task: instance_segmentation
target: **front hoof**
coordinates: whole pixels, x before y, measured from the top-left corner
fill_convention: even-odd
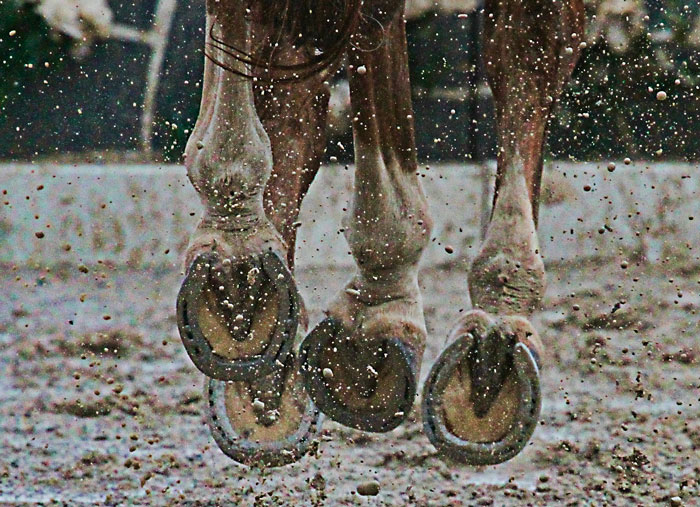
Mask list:
[[[210,378],[233,381],[249,380],[269,374],[274,368],[277,361],[284,362],[291,348],[298,326],[300,299],[291,274],[276,253],[266,252],[238,261],[223,259],[215,251],[199,255],[192,263],[177,298],[177,321],[181,339],[192,361],[199,370]]]
[[[260,392],[259,383],[229,382],[207,379],[205,386],[209,405],[207,421],[214,439],[221,450],[229,457],[240,464],[259,467],[276,467],[293,463],[311,451],[321,430],[323,416],[305,393],[295,368],[285,368],[281,385],[277,385],[278,393]]]
[[[422,407],[424,430],[430,441],[443,456],[460,463],[471,465],[495,465],[511,459],[523,449],[532,435],[539,419],[541,400],[538,359],[539,340],[528,322],[520,317],[509,317],[493,320],[485,312],[476,311],[467,316],[457,330],[457,338],[441,354],[431,370],[424,387]],[[474,378],[475,367],[478,336],[485,337],[491,332],[508,333],[513,339],[504,364],[498,373],[492,373],[501,381],[494,396],[474,396],[484,388],[477,383],[485,380]]]
[[[417,361],[415,353],[399,339],[394,337],[350,337],[339,322],[328,317],[314,329],[303,342],[301,349],[302,370],[307,391],[318,408],[331,419],[346,426],[365,431],[386,432],[398,427],[408,416],[413,405],[417,388]]]

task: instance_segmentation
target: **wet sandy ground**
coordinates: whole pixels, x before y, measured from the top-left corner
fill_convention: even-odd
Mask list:
[[[100,263],[86,273],[71,265],[40,269],[1,270],[0,325],[0,503],[37,502],[274,505],[474,505],[631,504],[697,505],[700,489],[700,264],[697,247],[660,263],[605,261],[547,266],[549,283],[544,309],[533,319],[545,342],[542,421],[527,449],[507,464],[479,469],[443,463],[423,435],[416,413],[409,424],[385,435],[365,434],[327,422],[318,454],[284,469],[253,470],[237,466],[218,450],[205,426],[201,379],[180,345],[174,319],[174,301],[181,275],[175,270],[129,270]],[[422,277],[430,342],[423,364],[423,376],[443,345],[450,325],[468,304],[464,265],[425,268]],[[350,274],[322,266],[297,274],[314,324],[319,320],[323,305]],[[375,498],[357,495],[357,485],[376,479],[381,489]]]

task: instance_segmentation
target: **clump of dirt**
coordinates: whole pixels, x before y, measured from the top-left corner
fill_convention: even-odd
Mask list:
[[[662,354],[663,361],[670,362],[676,362],[687,365],[694,364],[698,362],[698,353],[694,349],[690,348],[684,348],[680,350],[672,353],[667,352]]]
[[[628,303],[625,299],[607,302],[604,294],[596,290],[590,289],[577,293],[571,297],[565,297],[555,301],[554,305],[568,310],[563,318],[551,323],[550,326],[556,329],[562,329],[567,325],[578,327],[584,331],[625,330],[634,328],[639,331],[647,330],[652,326],[648,318],[651,314],[650,309],[643,305],[635,305]]]
[[[124,357],[130,355],[132,351],[142,349],[144,345],[143,335],[135,331],[128,329],[111,329],[82,335],[77,337],[69,338],[64,338],[58,341],[58,347],[60,352],[67,356],[77,356],[89,352],[98,356],[103,356]]]
[[[94,466],[106,464],[114,461],[114,457],[108,454],[93,450],[94,451],[89,451],[82,455],[80,459],[81,463],[88,466]]]
[[[642,315],[641,311],[631,308],[628,306],[616,312],[616,306],[610,312],[602,312],[590,315],[583,315],[581,319],[578,319],[577,325],[584,331],[593,330],[625,330],[633,327],[639,330],[647,330],[651,325]]]
[[[52,408],[54,413],[63,413],[82,418],[92,418],[105,416],[110,414],[114,405],[109,399],[88,401],[77,399],[67,401],[55,403]]]

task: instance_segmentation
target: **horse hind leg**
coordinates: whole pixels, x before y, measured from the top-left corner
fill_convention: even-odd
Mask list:
[[[264,207],[266,214],[283,238],[288,249],[287,258],[289,266],[293,268],[298,224],[297,220],[302,202],[320,167],[326,144],[326,133],[330,88],[325,79],[325,73],[317,73],[299,82],[269,84],[262,82],[254,85],[256,109],[271,143],[274,164],[264,192]],[[276,53],[288,63],[299,63],[309,58],[308,48],[278,47]]]
[[[539,369],[542,346],[535,330],[526,318],[539,306],[544,295],[545,275],[536,234],[537,209],[546,129],[553,107],[572,71],[578,56],[578,43],[583,34],[583,6],[580,0],[549,2],[542,0],[487,0],[486,5],[485,47],[486,71],[495,99],[499,145],[498,166],[494,206],[486,237],[470,269],[470,295],[475,309],[462,318],[452,331],[449,344],[433,366],[424,387],[423,404],[424,427],[429,438],[442,454],[455,460],[473,465],[496,464],[510,459],[526,445],[536,426],[540,409]]]
[[[296,337],[301,304],[287,260],[287,245],[275,226],[265,213],[264,191],[272,170],[273,157],[269,139],[256,112],[252,80],[232,74],[206,59],[203,104],[198,123],[188,144],[186,158],[189,177],[202,198],[205,209],[203,218],[192,238],[187,253],[188,270],[177,300],[178,327],[185,347],[194,363],[208,378],[204,387],[209,401],[208,420],[213,437],[221,449],[234,460],[250,465],[282,465],[296,460],[308,451],[321,423],[320,414],[304,393],[298,378],[298,368],[292,348]],[[250,23],[243,2],[236,0],[208,1],[207,25],[220,33],[220,38],[240,48],[250,47]],[[213,57],[247,74],[249,69],[215,49],[211,49]]]
[[[431,225],[426,202],[418,177],[406,52],[405,26],[401,13],[396,13],[382,32],[363,33],[363,42],[378,49],[368,52],[351,48],[348,53],[356,164],[353,201],[344,223],[345,235],[357,265],[357,273],[329,306],[326,318],[304,340],[301,351],[307,391],[321,411],[337,422],[360,430],[382,432],[395,428],[409,416],[416,392],[417,380],[426,337],[422,303],[417,280],[417,264],[430,235]]]

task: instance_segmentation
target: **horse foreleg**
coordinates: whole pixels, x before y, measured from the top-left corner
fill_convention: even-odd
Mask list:
[[[429,240],[431,225],[426,202],[418,177],[405,37],[405,24],[401,12],[396,14],[383,32],[363,33],[362,45],[369,45],[377,49],[367,52],[352,47],[349,51],[349,68],[356,164],[353,201],[344,223],[344,232],[357,265],[357,273],[336,298],[327,311],[327,318],[312,331],[302,345],[302,357],[307,389],[317,406],[327,415],[342,424],[366,431],[390,431],[407,418],[413,403],[426,334],[422,304],[417,278],[417,265],[423,250]]]
[[[207,58],[205,66],[202,106],[198,121],[186,149],[187,174],[204,203],[204,215],[190,242],[186,257],[188,270],[177,300],[178,327],[185,347],[195,365],[210,378],[207,382],[209,424],[215,439],[224,452],[238,461],[250,464],[280,465],[295,460],[306,451],[319,425],[319,414],[297,381],[297,368],[292,348],[296,335],[301,302],[287,263],[287,245],[266,214],[263,194],[272,170],[273,157],[269,139],[256,112],[252,80],[228,72]],[[245,2],[238,0],[209,0],[207,4],[207,39],[211,30],[221,39],[246,52],[250,51],[250,21]],[[213,47],[206,47],[210,57],[235,70],[249,75],[251,69]]]
[[[511,458],[526,445],[537,423],[540,407],[539,368],[541,342],[526,317],[539,307],[544,294],[545,274],[536,233],[536,225],[544,145],[547,126],[554,106],[573,70],[583,35],[583,5],[581,0],[487,0],[485,12],[485,65],[489,82],[494,94],[499,145],[497,178],[493,211],[484,242],[470,269],[470,295],[475,309],[460,320],[451,333],[451,343],[434,365],[425,386],[423,413],[427,435],[440,451],[454,459],[471,464],[495,464]]]

